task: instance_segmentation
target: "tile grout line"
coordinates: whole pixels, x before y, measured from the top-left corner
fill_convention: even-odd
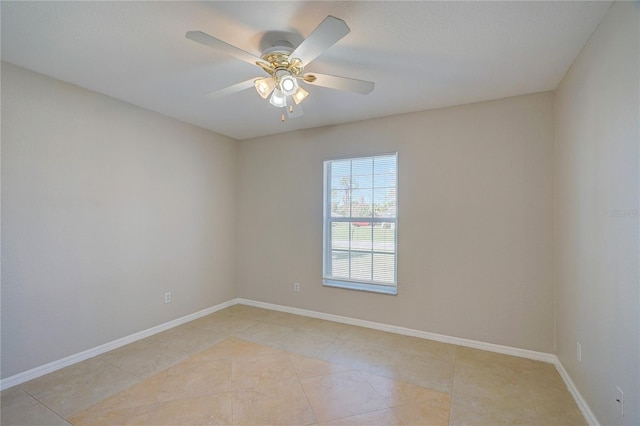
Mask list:
[[[158,375],[167,370],[185,362],[190,358],[206,350],[220,342],[217,342],[212,345],[190,355],[188,355],[174,364],[170,365],[163,369],[155,372],[147,377],[142,377],[121,367],[110,362],[105,363],[126,372],[140,379],[129,386],[103,398],[95,402],[89,406],[82,409],[69,415],[65,420],[76,415],[93,407],[116,395],[126,391],[135,386]],[[138,406],[139,407],[153,407],[153,409],[150,413],[150,415],[154,413],[163,402],[155,401],[155,402]],[[195,398],[214,394],[216,393],[207,394],[175,399],[178,400]],[[101,410],[101,412],[108,412],[113,410]],[[164,402],[170,402],[169,400]]]
[[[315,424],[319,424],[318,418],[311,404],[308,396],[304,388],[304,386],[302,382],[302,378],[300,377],[299,373],[295,367],[295,366],[291,360],[291,355],[289,352],[289,361],[291,364],[297,377],[297,380],[299,385],[302,390],[302,392],[305,397],[305,399],[313,417],[314,421]]]
[[[358,369],[357,371],[359,372],[367,383],[380,398],[382,400],[386,407],[386,409],[392,409],[393,407],[388,404],[386,400],[383,397],[368,379],[367,380],[366,374],[373,375],[375,374],[368,373],[364,373]],[[373,410],[376,411],[380,411],[378,410]]]
[[[39,404],[46,408],[48,410],[52,412],[57,416],[65,420],[66,422],[66,418],[52,408],[36,397],[36,394],[40,393],[39,392],[35,392],[33,393],[29,392],[20,385],[18,385],[20,390],[29,396]]]
[[[378,395],[388,408],[399,421],[403,424],[405,424],[398,416],[393,408],[398,408],[421,403],[426,401],[414,400],[409,401],[396,405],[392,405],[388,403],[385,399],[378,391],[374,385],[367,379],[366,375],[374,376],[394,381],[398,381],[409,385],[421,388],[426,390],[443,394],[449,395],[449,418],[450,420],[451,400],[451,394],[447,392],[442,391],[426,387],[419,384],[387,377],[372,373],[364,372],[358,370],[362,375],[365,380]],[[382,410],[374,410],[368,413],[371,413]],[[453,389],[453,382],[452,384],[452,391]],[[453,374],[452,377],[453,380]]]
[[[530,399],[533,406],[534,411],[536,415],[536,420],[538,420],[540,416],[539,410],[534,398],[531,392],[530,386],[526,385],[525,386],[527,390],[527,393]]]
[[[231,425],[234,425],[235,423],[235,412],[234,408],[235,402],[235,398],[233,394],[231,396]]]
[[[453,398],[454,398],[455,384],[456,370],[458,363],[458,350],[459,346],[455,347],[454,355],[454,359],[453,361],[454,365],[452,379],[450,398],[449,405],[449,425],[451,425],[452,420]]]
[[[62,419],[66,422],[69,423],[66,417],[63,416],[52,408],[50,407],[35,396],[27,392],[23,389],[24,392],[26,393],[38,403],[53,413],[58,417]]]

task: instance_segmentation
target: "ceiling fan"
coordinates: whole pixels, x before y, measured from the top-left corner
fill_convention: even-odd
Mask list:
[[[200,31],[187,31],[186,38],[230,55],[241,60],[260,67],[267,73],[268,77],[256,77],[221,89],[206,95],[212,99],[238,92],[253,87],[263,99],[268,99],[273,106],[285,109],[288,118],[300,117],[303,113],[300,103],[310,94],[300,85],[300,81],[307,84],[364,94],[370,93],[374,87],[374,82],[316,73],[304,73],[304,68],[322,53],[349,33],[350,29],[343,20],[329,14],[300,45],[295,48],[287,41],[277,41],[259,57],[205,33]],[[285,111],[280,120],[285,121]]]

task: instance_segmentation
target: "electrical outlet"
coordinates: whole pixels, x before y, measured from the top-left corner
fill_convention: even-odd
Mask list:
[[[582,361],[582,355],[581,344],[578,342],[576,342],[576,354],[578,362],[581,363]]]
[[[297,282],[295,282],[294,285],[294,291],[296,292],[300,292],[300,284]]]
[[[166,292],[164,296],[164,303],[166,304],[171,303],[172,299],[172,297],[171,292]]]
[[[620,417],[624,417],[624,394],[620,387],[616,386],[616,390],[617,392],[616,397],[616,401]]]

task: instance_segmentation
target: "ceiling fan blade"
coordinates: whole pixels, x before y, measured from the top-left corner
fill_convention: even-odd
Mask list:
[[[225,53],[236,58],[251,64],[260,66],[264,65],[270,68],[271,66],[269,63],[259,57],[234,46],[212,36],[200,31],[188,31],[185,36],[191,40]]]
[[[345,36],[350,30],[346,23],[342,20],[330,15],[325,18],[303,42],[291,53],[290,58],[299,58],[305,66],[307,65],[323,52]]]
[[[306,83],[338,90],[353,92],[363,94],[368,94],[376,87],[374,82],[348,78],[324,74],[310,73],[304,75],[302,78]]]
[[[249,88],[254,87],[254,81],[260,77],[257,77],[226,87],[210,93],[205,96],[210,99],[215,99],[231,94],[245,90]]]

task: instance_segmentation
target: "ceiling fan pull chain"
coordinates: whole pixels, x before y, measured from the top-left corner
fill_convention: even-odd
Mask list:
[[[283,122],[284,124],[285,120],[285,115],[286,114],[282,113],[281,118],[281,122]]]

